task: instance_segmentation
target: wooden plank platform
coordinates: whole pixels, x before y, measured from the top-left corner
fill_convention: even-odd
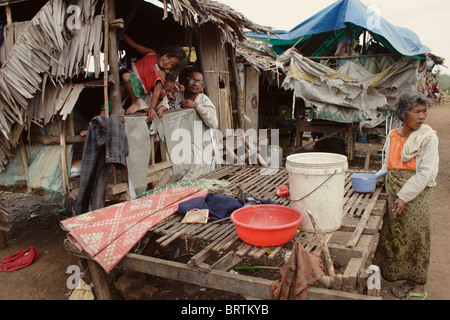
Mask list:
[[[292,246],[295,241],[300,241],[306,251],[321,254],[322,246],[315,233],[298,231],[294,239],[283,246],[273,247],[259,247],[250,245],[240,240],[233,223],[182,224],[180,215],[175,214],[149,230],[155,245],[165,249],[176,241],[195,240],[203,244],[187,263],[183,263],[134,254],[128,254],[117,266],[179,281],[202,285],[213,288],[264,299],[270,299],[270,284],[273,280],[259,278],[256,272],[253,276],[233,275],[227,272],[238,264],[245,264],[247,260],[261,262],[270,265],[272,261],[283,261],[284,255]],[[343,224],[339,230],[325,235],[329,251],[336,266],[336,280],[332,289],[315,287],[308,288],[311,299],[380,299],[365,294],[365,285],[360,276],[370,259],[370,253],[374,250],[387,201],[381,195],[381,187],[371,194],[361,194],[354,192],[351,185],[350,176],[353,172],[349,171],[346,175],[345,192],[343,208]],[[261,167],[249,166],[226,165],[199,178],[206,179],[218,179],[230,182],[229,189],[239,184],[244,192],[258,198],[276,201],[288,206],[290,200],[276,196],[276,189],[286,185],[289,174],[284,168],[273,170]]]

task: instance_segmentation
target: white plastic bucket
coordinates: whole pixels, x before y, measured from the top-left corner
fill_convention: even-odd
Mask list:
[[[318,228],[323,232],[330,232],[338,230],[341,226],[343,217],[342,215],[344,194],[345,174],[348,168],[347,157],[339,154],[329,153],[301,153],[288,156],[286,160],[286,168],[289,173],[290,206],[295,209],[301,212],[303,216],[303,220],[299,227],[302,231],[313,232],[314,228],[308,215],[308,209],[314,219]]]

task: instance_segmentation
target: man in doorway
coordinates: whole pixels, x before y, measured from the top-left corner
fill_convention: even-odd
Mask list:
[[[205,86],[203,75],[197,71],[193,71],[183,80],[184,88],[185,88],[184,92],[180,91],[175,93],[175,109],[186,108],[191,108],[195,109],[207,127],[214,129],[218,128],[218,120],[215,106],[208,96],[203,93]]]
[[[218,120],[215,106],[208,96],[203,93],[205,86],[203,75],[197,71],[191,71],[181,82],[183,86],[180,91],[174,92],[174,99],[175,101],[173,109],[177,110],[184,109],[193,109],[197,112],[188,112],[174,113],[170,115],[170,120],[164,121],[169,114],[163,114],[158,108],[157,112],[158,116],[162,121],[153,121],[154,127],[150,131],[154,130],[158,132],[159,137],[165,137],[169,154],[171,154],[172,165],[174,171],[175,181],[182,179],[194,179],[202,174],[206,173],[215,168],[217,163],[216,158],[211,156],[213,153],[218,152],[218,142],[222,135],[218,130]],[[203,131],[199,139],[195,139],[196,124],[198,117],[200,117],[204,125]],[[190,142],[186,135],[181,138],[179,129],[181,128],[190,133],[190,137],[193,138]],[[210,141],[204,140],[204,133],[209,133]],[[178,131],[175,139],[173,139],[173,133]],[[167,105],[160,108],[171,109]],[[183,152],[186,150],[191,150],[191,152]],[[212,154],[209,158],[209,150]],[[172,156],[174,149],[176,153]]]

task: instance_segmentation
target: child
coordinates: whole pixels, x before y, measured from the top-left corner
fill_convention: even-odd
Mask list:
[[[126,114],[131,114],[142,109],[148,109],[149,119],[152,120],[156,117],[156,108],[161,91],[166,80],[166,76],[169,72],[173,76],[177,74],[184,66],[186,58],[186,54],[184,50],[177,46],[173,47],[169,47],[163,50],[158,55],[154,50],[138,44],[124,33],[123,38],[131,47],[145,56],[133,65],[133,73],[127,72],[121,76],[124,82],[125,92],[132,102],[129,108],[126,110]],[[141,95],[151,93],[150,107],[141,99]]]
[[[171,110],[175,108],[175,92],[184,92],[184,86],[175,81],[167,79],[161,91],[160,96],[159,103],[156,109],[157,117],[162,118],[164,111]]]

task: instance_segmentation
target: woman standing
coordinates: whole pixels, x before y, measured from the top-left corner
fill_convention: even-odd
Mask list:
[[[397,101],[396,110],[397,117],[403,122],[403,126],[392,131],[386,139],[386,159],[381,170],[388,170],[385,182],[386,190],[388,194],[388,210],[384,217],[379,244],[375,254],[374,263],[380,267],[383,278],[391,282],[402,281],[391,289],[396,297],[406,299],[426,299],[428,295],[425,289],[430,258],[431,187],[435,186],[439,163],[438,144],[438,138],[435,131],[425,124],[429,102],[426,97],[416,91],[409,91],[402,94]]]

